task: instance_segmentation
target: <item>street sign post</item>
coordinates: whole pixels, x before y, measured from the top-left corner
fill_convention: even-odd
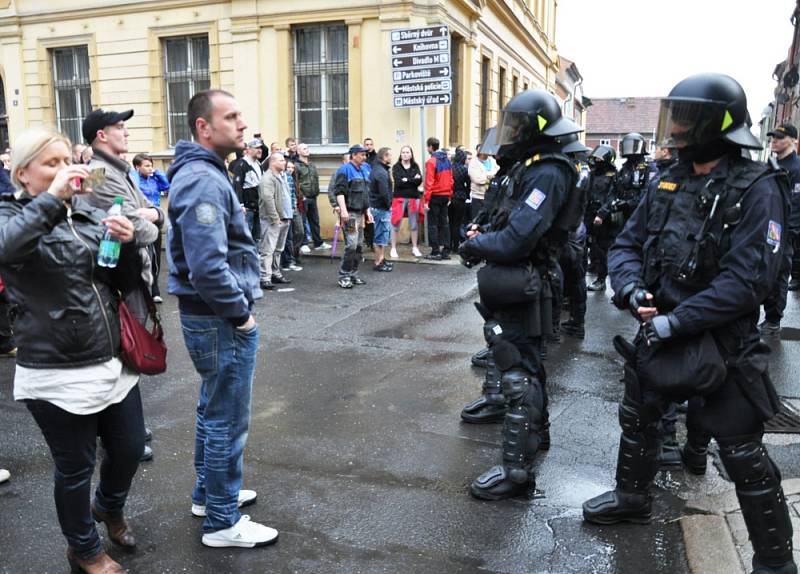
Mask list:
[[[425,125],[425,107],[429,106],[450,105],[452,98],[451,43],[449,29],[445,24],[418,28],[395,29],[390,32],[390,54],[392,74],[392,99],[394,108],[419,108],[420,130],[420,152],[425,149],[426,130]],[[427,224],[424,228],[426,244],[428,239]]]
[[[449,105],[452,100],[452,86],[450,60],[450,37],[449,28],[445,25],[439,25],[419,28],[396,29],[390,32],[390,46],[392,77],[392,99],[395,108],[420,107],[435,105]]]

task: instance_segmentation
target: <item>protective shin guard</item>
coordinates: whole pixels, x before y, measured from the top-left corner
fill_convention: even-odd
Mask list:
[[[499,500],[529,494],[535,489],[535,480],[531,467],[536,453],[540,446],[545,423],[544,408],[544,397],[538,381],[525,371],[519,369],[515,369],[504,374],[502,379],[504,392],[509,402],[509,411],[506,416],[503,432],[503,461],[501,465],[492,468],[477,478],[470,487],[473,496],[486,500]]]
[[[464,406],[461,412],[461,417],[464,422],[478,424],[501,422],[505,416],[507,409],[502,391],[502,386],[499,372],[496,367],[491,349],[486,358],[487,362],[486,372],[482,390],[482,394],[479,398]]]
[[[729,475],[735,484],[737,495],[755,554],[753,564],[756,571],[767,572],[792,572],[793,561],[792,544],[793,531],[784,494],[780,484],[781,480],[779,473],[758,436],[747,440],[728,441],[718,439],[721,459]]]
[[[616,477],[617,488],[586,501],[583,506],[584,519],[589,522],[600,524],[613,524],[621,522],[648,523],[651,516],[651,496],[649,491],[650,485],[658,470],[658,455],[660,447],[658,421],[648,423],[642,420],[642,406],[632,401],[626,396],[619,408],[619,418],[622,429]]]

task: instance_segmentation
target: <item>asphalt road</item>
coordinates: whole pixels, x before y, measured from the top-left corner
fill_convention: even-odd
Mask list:
[[[212,549],[201,546],[201,521],[190,515],[194,410],[198,383],[181,338],[175,298],[167,297],[162,308],[170,351],[168,373],[141,380],[147,425],[153,430],[155,460],[141,465],[126,508],[140,545],[133,555],[110,550],[130,572],[409,573],[688,573],[678,518],[688,496],[731,489],[713,468],[706,477],[663,471],[657,479],[655,520],[648,526],[594,527],[582,523],[579,506],[585,499],[613,487],[618,438],[617,407],[621,361],[609,343],[614,333],[632,333],[632,320],[609,305],[607,294],[590,294],[586,341],[567,340],[552,348],[547,363],[551,395],[552,448],[536,461],[540,498],[489,503],[471,499],[466,490],[472,478],[499,460],[500,425],[471,426],[459,423],[460,406],[477,396],[484,373],[469,366],[469,356],[482,346],[481,321],[471,304],[476,297],[474,272],[457,265],[397,264],[393,274],[363,272],[368,285],[345,291],[335,286],[337,264],[321,259],[305,259],[303,272],[291,273],[293,291],[271,292],[256,308],[262,339],[254,388],[251,428],[245,459],[245,487],[258,490],[258,501],[246,513],[282,532],[277,545],[259,549]],[[45,442],[25,407],[12,401],[13,360],[0,363],[0,466],[12,470],[12,481],[0,486],[0,573],[66,573],[65,544],[56,520],[52,494],[52,464]],[[795,332],[786,330],[786,341],[777,344],[775,376],[782,393],[798,397],[793,355]],[[784,478],[800,476],[791,443],[776,451],[779,462],[795,459],[784,468]]]

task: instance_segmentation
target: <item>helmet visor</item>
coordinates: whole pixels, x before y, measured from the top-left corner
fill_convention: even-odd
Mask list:
[[[662,147],[667,147],[680,149],[687,146],[706,144],[722,136],[723,131],[729,127],[732,123],[723,103],[711,102],[701,102],[681,100],[662,100],[661,104],[656,141],[662,142]]]
[[[646,153],[644,140],[635,138],[623,139],[620,145],[620,153],[622,156],[633,155],[643,155]]]
[[[529,137],[534,131],[530,129],[531,117],[527,112],[509,111],[503,111],[500,115],[500,120],[496,128],[496,142],[498,146],[504,146],[518,143],[525,140],[526,136]]]

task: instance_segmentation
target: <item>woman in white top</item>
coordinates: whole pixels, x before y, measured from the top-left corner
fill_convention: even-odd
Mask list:
[[[80,197],[80,181],[90,175],[86,165],[71,165],[71,142],[61,134],[34,128],[19,135],[12,153],[11,178],[18,192],[0,203],[0,269],[15,316],[15,335],[18,348],[14,387],[14,399],[25,402],[48,443],[55,465],[55,502],[60,525],[68,544],[68,559],[74,571],[112,573],[124,570],[104,552],[94,521],[105,521],[112,542],[129,547],[136,541],[123,516],[123,507],[143,449],[144,430],[137,374],[127,369],[118,358],[120,328],[117,307],[117,293],[124,290],[121,271],[136,257],[133,224],[123,216],[109,217]],[[122,242],[120,265],[115,269],[96,266],[98,249],[105,229]],[[90,491],[98,435],[106,448],[92,504]]]

